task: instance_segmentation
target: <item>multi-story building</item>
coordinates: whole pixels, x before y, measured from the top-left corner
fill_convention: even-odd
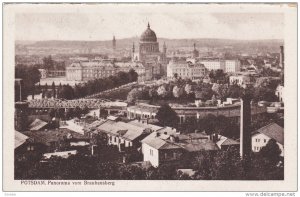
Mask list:
[[[206,59],[204,60],[200,60],[199,63],[204,64],[205,67],[209,70],[223,70],[225,72],[240,72],[240,61],[238,60],[233,60],[215,59]]]
[[[240,66],[241,68],[240,64],[240,61],[238,60],[225,60],[225,71],[226,73],[231,72],[240,72]]]
[[[266,146],[270,139],[274,139],[279,147],[281,151],[281,156],[284,156],[284,132],[283,128],[275,123],[272,123],[259,129],[252,133],[252,151],[254,152],[258,152],[265,146]]]
[[[131,69],[135,70],[138,74],[140,80],[145,80],[146,78],[146,70],[142,63],[138,62],[115,62],[111,60],[103,60],[101,61],[89,61],[75,62],[70,65],[66,68],[66,79],[72,81],[86,81],[93,80],[99,78],[103,78],[115,75],[119,72],[124,71],[122,72],[127,72]]]
[[[278,85],[276,89],[275,94],[278,98],[280,102],[283,102],[284,100],[284,86],[280,85]]]
[[[250,76],[244,75],[232,75],[234,76],[230,76],[229,79],[230,85],[236,84],[242,87],[246,87],[247,85],[251,83]]]
[[[209,70],[221,70],[225,71],[225,61],[220,59],[208,59],[204,60],[200,60],[199,63],[204,64],[205,67]]]
[[[176,74],[178,78],[179,77],[186,79],[197,80],[204,77],[206,73],[206,69],[204,65],[200,63],[194,63],[183,61],[174,62],[176,61],[171,61],[167,66],[167,77],[169,78],[173,78]]]

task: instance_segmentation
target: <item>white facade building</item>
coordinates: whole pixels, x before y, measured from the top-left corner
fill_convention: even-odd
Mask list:
[[[225,71],[225,61],[223,60],[218,59],[214,60],[200,60],[199,63],[204,64],[205,67],[209,70],[221,70]]]
[[[206,69],[203,64],[197,63],[194,64],[190,62],[177,62],[171,61],[167,66],[167,77],[169,78],[173,78],[175,74],[179,77],[185,79],[197,80],[202,78],[205,76],[206,70]]]
[[[232,73],[236,72],[240,72],[240,66],[241,68],[240,61],[238,60],[225,60],[225,70],[226,74],[228,72],[234,72]]]
[[[101,61],[93,61],[75,62],[70,65],[66,68],[66,79],[68,80],[81,81],[86,81],[93,80],[99,78],[103,78],[115,75],[120,71],[127,72],[131,69],[135,70],[138,74],[139,78],[145,78],[146,70],[143,64],[139,62],[114,62],[110,60],[103,60]]]
[[[283,102],[284,100],[284,86],[280,85],[276,88],[275,94],[278,98],[280,102]]]
[[[283,128],[276,124],[276,123],[272,123],[268,125],[257,130],[257,132],[256,130],[252,136],[252,151],[254,152],[258,152],[265,146],[266,146],[270,139],[274,139],[277,143],[281,151],[281,156],[284,156],[284,132]]]
[[[244,87],[248,84],[250,84],[251,80],[250,82],[250,77],[245,75],[238,75],[236,76],[230,76],[229,79],[230,85],[236,84],[242,87]]]
[[[205,67],[209,70],[223,70],[225,72],[240,72],[240,69],[241,65],[239,60],[230,60],[216,59],[213,59],[209,60],[200,60],[199,63],[204,64]]]

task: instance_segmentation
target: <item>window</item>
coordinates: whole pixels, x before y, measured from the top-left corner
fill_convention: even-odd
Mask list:
[[[173,152],[173,158],[177,159],[175,158],[177,158],[177,153],[175,152]]]
[[[153,151],[154,150],[150,149],[150,155],[153,156]]]
[[[264,143],[268,142],[266,141],[268,140],[264,139]]]

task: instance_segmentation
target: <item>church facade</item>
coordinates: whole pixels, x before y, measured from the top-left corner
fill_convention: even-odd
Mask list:
[[[163,50],[164,51],[160,52],[159,47],[159,42],[157,41],[157,37],[155,32],[151,29],[149,23],[148,24],[147,29],[144,31],[140,37],[138,50],[136,50],[135,46],[133,43],[132,52],[132,61],[137,62],[141,62],[146,67],[147,77],[145,78],[155,78],[159,76],[165,75],[165,71],[164,67],[168,64],[166,54],[167,48],[164,42],[163,49]]]

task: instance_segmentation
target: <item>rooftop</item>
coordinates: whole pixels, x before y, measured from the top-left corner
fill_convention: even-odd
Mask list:
[[[17,131],[15,131],[15,149],[17,148],[26,142],[29,138],[29,137]]]
[[[47,125],[48,123],[39,119],[35,119],[29,126],[29,130],[36,131],[41,129]]]
[[[156,149],[183,149],[189,152],[194,152],[204,150],[217,150],[219,149],[215,143],[208,138],[204,138],[202,133],[195,133],[191,135],[179,134],[173,135],[161,134],[157,132],[153,132],[141,141],[144,143]]]
[[[254,134],[260,133],[265,135],[275,140],[279,143],[283,145],[284,145],[284,129],[282,127],[275,123],[271,123],[271,124],[265,126],[255,131]]]
[[[33,139],[34,139],[35,142],[45,144],[43,145],[50,146],[52,141],[53,142],[54,142],[65,139],[66,138],[84,139],[86,138],[82,135],[68,129],[57,129],[57,130],[39,131],[27,131],[23,133],[28,136]]]

